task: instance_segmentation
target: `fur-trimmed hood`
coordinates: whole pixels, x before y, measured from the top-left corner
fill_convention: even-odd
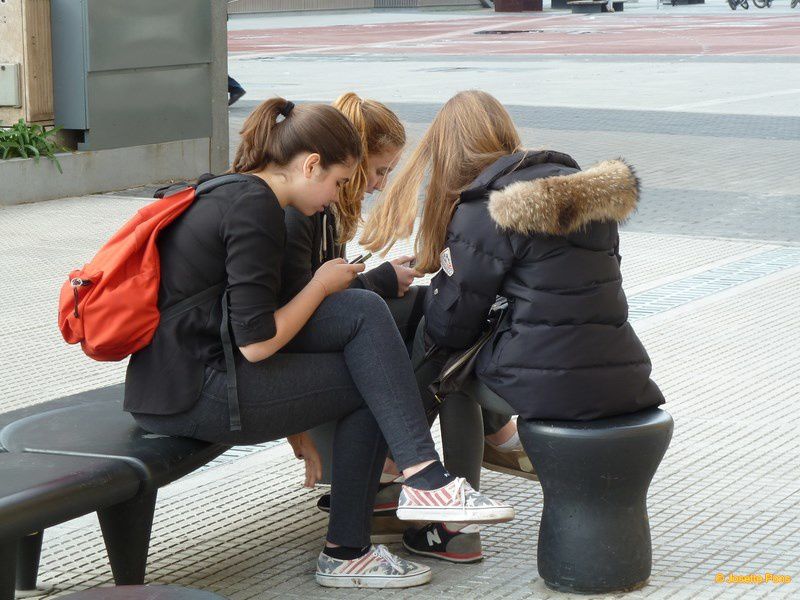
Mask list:
[[[586,170],[569,174],[517,181],[490,194],[488,207],[491,217],[500,227],[524,234],[540,233],[563,236],[579,230],[593,221],[626,221],[635,211],[638,205],[640,184],[633,168],[621,159],[602,162]]]

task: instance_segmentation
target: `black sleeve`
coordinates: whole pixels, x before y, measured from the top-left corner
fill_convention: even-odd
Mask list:
[[[226,269],[230,306],[231,331],[236,345],[243,346],[267,340],[276,335],[274,312],[278,307],[281,281],[281,264],[285,240],[284,213],[271,191],[250,188],[245,190],[226,212],[220,224],[220,234],[226,249]]]
[[[358,275],[350,287],[353,288],[363,288],[374,292],[384,298],[394,298],[398,297],[398,284],[396,272],[392,264],[387,261],[375,268]]]
[[[502,282],[513,263],[514,254],[508,237],[497,231],[487,212],[473,205],[457,209],[449,228],[444,252],[449,258],[452,269],[443,269],[432,279],[425,301],[426,333],[438,345],[446,348],[459,349],[466,348],[479,337],[488,312],[502,288]]]
[[[286,243],[282,269],[281,305],[286,304],[306,286],[313,276],[313,261],[314,217],[307,217],[292,207],[288,207],[285,211]]]

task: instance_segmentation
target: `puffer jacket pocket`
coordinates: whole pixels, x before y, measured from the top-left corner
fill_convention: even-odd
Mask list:
[[[502,322],[495,333],[490,343],[492,356],[490,363],[496,366],[502,353],[503,348],[513,335],[512,326],[512,320],[511,311],[509,310],[504,316]]]
[[[436,344],[447,346],[446,340],[448,336],[455,308],[460,296],[460,291],[458,287],[449,281],[439,282],[434,281],[428,291],[425,304],[426,331]]]

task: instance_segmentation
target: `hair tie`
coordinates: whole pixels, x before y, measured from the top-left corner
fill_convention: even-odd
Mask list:
[[[287,101],[283,108],[279,111],[279,114],[285,118],[287,118],[295,107],[294,103],[290,101]]]

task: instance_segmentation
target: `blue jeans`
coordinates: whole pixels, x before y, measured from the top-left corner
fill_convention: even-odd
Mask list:
[[[255,444],[305,431],[328,421],[337,420],[333,451],[331,515],[327,540],[337,544],[356,547],[369,545],[372,507],[388,445],[400,469],[429,460],[438,460],[406,348],[385,301],[367,290],[352,289],[333,294],[324,301],[306,325],[281,352],[259,363],[250,363],[240,357],[237,368],[242,430],[231,432],[229,428],[225,374],[207,368],[205,385],[198,401],[189,411],[175,415],[134,415],[141,426],[151,432],[184,436],[225,444]]]

